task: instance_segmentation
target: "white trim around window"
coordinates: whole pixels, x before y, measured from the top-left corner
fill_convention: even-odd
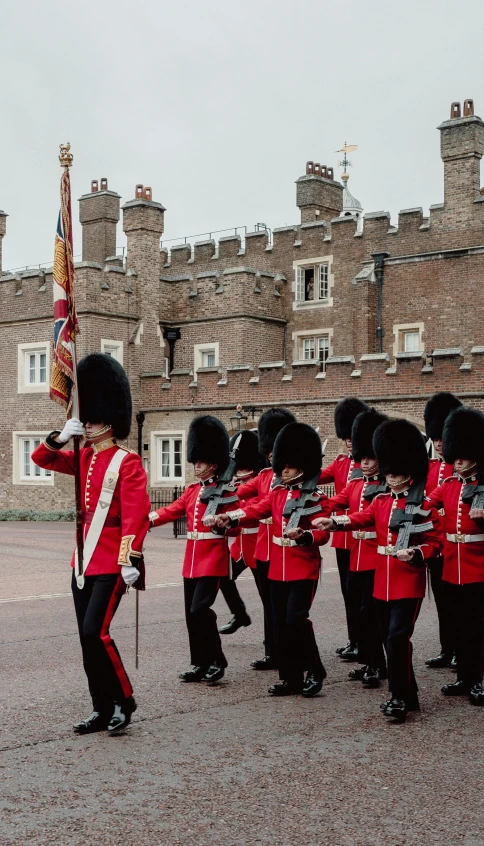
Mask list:
[[[332,290],[334,285],[333,262],[333,255],[326,255],[293,262],[294,276],[292,287],[294,295],[293,310],[306,309],[325,308],[333,306]],[[312,285],[313,296],[308,299],[306,297],[306,290],[307,284]],[[312,280],[307,281],[304,277],[313,269]]]
[[[397,324],[393,324],[393,333],[394,337],[393,348],[393,354],[409,352],[425,351],[425,344],[423,340],[424,330],[424,322],[413,322],[415,323]]]
[[[300,331],[292,333],[293,345],[293,361],[299,361],[308,360],[321,361],[325,364],[325,359],[333,355],[333,328],[322,328],[309,331]],[[327,351],[325,357],[320,357],[320,350],[324,347]],[[308,354],[311,348],[313,351],[313,355]],[[324,342],[327,338],[327,343]]]
[[[153,487],[181,485],[185,485],[185,452],[186,434],[184,430],[176,431],[152,431],[150,437],[151,461],[150,486]]]
[[[198,344],[194,345],[194,380],[197,381],[197,372],[199,368],[210,366],[217,367],[219,366],[219,349],[220,345],[218,341],[217,342]]]
[[[47,432],[42,433],[22,431],[15,431],[12,433],[13,439],[13,460],[12,464],[13,476],[13,485],[29,485],[52,486],[54,483],[54,472],[40,468],[32,462],[31,455],[34,449],[46,438]]]
[[[101,351],[102,353],[110,355],[122,365],[123,365],[124,350],[124,346],[123,341],[106,339],[101,339]]]
[[[50,388],[50,342],[46,341],[18,344],[18,393],[48,393]]]

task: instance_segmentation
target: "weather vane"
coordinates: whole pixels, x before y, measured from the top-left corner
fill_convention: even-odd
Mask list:
[[[347,154],[355,151],[358,149],[358,145],[350,145],[345,141],[344,147],[340,149],[335,152],[342,152],[344,155],[343,160],[339,162],[339,166],[343,167],[344,171],[342,175],[342,179],[345,175],[348,179],[347,168],[352,164],[349,160]]]

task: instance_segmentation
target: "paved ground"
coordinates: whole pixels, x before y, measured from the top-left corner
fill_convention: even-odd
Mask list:
[[[325,574],[314,605],[313,620],[329,676],[322,695],[314,699],[272,700],[266,691],[275,674],[250,671],[250,660],[261,655],[261,612],[251,575],[239,582],[253,618],[252,626],[225,640],[230,667],[225,682],[212,688],[179,684],[176,673],[188,665],[180,574],[184,543],[172,539],[167,529],[151,533],[146,547],[150,589],[141,598],[141,669],[134,670],[134,594],[125,597],[112,628],[135,685],[139,708],[128,734],[119,738],[73,736],[69,725],[90,712],[79,652],[67,567],[74,534],[72,524],[0,523],[1,704],[0,743],[0,844],[123,846],[232,846],[304,844],[310,846],[416,846],[421,844],[482,845],[483,777],[482,732],[484,712],[461,701],[447,701],[438,693],[447,671],[425,671],[423,661],[437,650],[435,609],[425,601],[415,636],[417,674],[421,688],[422,712],[400,726],[388,725],[377,708],[386,691],[365,691],[350,681],[333,651],[344,639],[342,607],[332,551],[325,554]],[[230,617],[220,598],[216,605],[221,622]]]

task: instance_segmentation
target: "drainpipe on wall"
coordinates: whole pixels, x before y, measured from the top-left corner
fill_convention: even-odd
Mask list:
[[[383,306],[383,294],[384,272],[384,261],[390,254],[386,252],[372,254],[375,267],[375,279],[377,286],[377,327],[376,331],[377,339],[377,353],[383,353],[383,341],[384,335],[382,310]]]

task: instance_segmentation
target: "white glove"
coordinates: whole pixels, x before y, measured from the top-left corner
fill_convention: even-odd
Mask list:
[[[137,568],[133,566],[123,565],[121,567],[121,571],[123,579],[126,585],[130,586],[135,583],[139,576],[139,572]]]
[[[57,441],[61,443],[66,443],[74,436],[84,436],[84,431],[83,426],[80,420],[76,418],[72,418],[67,420],[65,425],[62,431],[57,436]]]

